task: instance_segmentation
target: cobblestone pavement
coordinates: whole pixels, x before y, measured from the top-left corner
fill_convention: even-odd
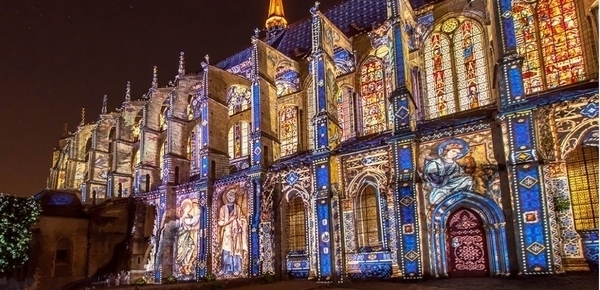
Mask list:
[[[507,290],[522,289],[545,290],[578,290],[599,289],[599,273],[589,272],[587,273],[572,273],[560,276],[526,276],[499,278],[487,278],[435,279],[408,281],[372,281],[352,282],[341,284],[323,284],[312,281],[285,281],[268,284],[238,285],[232,281],[226,283],[225,289],[246,290],[340,290],[356,289],[377,290],[455,290],[493,290],[498,289]],[[141,290],[148,290],[165,289],[178,290],[182,289],[189,290],[195,290],[212,289],[205,283],[180,283],[172,285],[147,285],[137,288]],[[133,290],[137,287],[131,286],[109,287],[121,290],[126,289]]]

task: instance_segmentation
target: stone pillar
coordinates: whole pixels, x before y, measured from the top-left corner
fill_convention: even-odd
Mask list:
[[[536,151],[536,137],[532,110],[524,110],[501,116],[503,134],[506,139],[505,151],[508,158],[507,166],[512,199],[512,205],[515,216],[514,220],[520,268],[520,272],[524,274],[556,274],[556,264],[561,262],[554,259],[550,225],[550,217],[546,193],[543,186],[543,173],[541,169]]]

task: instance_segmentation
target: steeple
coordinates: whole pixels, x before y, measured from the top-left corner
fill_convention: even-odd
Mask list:
[[[126,89],[125,102],[130,102],[131,100],[131,88],[130,81],[127,81]]]
[[[268,15],[268,19],[266,21],[265,26],[267,30],[269,35],[273,34],[275,32],[287,28],[287,22],[285,18],[283,6],[283,0],[270,0]]]
[[[154,66],[153,69],[153,75],[151,88],[154,90],[156,90],[158,87],[158,71],[157,66]]]
[[[86,125],[85,124],[85,108],[82,108],[81,111],[81,117],[80,126]]]

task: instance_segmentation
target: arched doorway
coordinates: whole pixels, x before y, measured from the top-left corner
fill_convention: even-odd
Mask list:
[[[465,208],[460,208],[449,216],[447,224],[447,238],[446,245],[447,249],[448,273],[449,277],[489,277],[490,273],[489,268],[489,261],[486,237],[486,234],[481,217],[472,210]]]

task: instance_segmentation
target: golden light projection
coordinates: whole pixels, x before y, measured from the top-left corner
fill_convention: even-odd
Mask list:
[[[598,229],[598,208],[599,202],[598,193],[599,189],[598,184],[599,167],[598,154],[598,148],[594,147],[581,147],[581,149],[575,149],[567,159],[567,168],[571,197],[571,204],[573,209],[575,226],[576,230],[589,230]]]
[[[379,230],[379,220],[377,196],[375,188],[371,185],[367,185],[357,198],[355,211],[356,215],[356,235],[358,240],[357,243],[359,248],[366,247],[376,247],[381,245],[381,242]]]
[[[287,238],[287,252],[298,252],[306,250],[306,228],[305,219],[306,221],[304,203],[301,197],[295,197],[288,203],[287,220],[288,229]]]

